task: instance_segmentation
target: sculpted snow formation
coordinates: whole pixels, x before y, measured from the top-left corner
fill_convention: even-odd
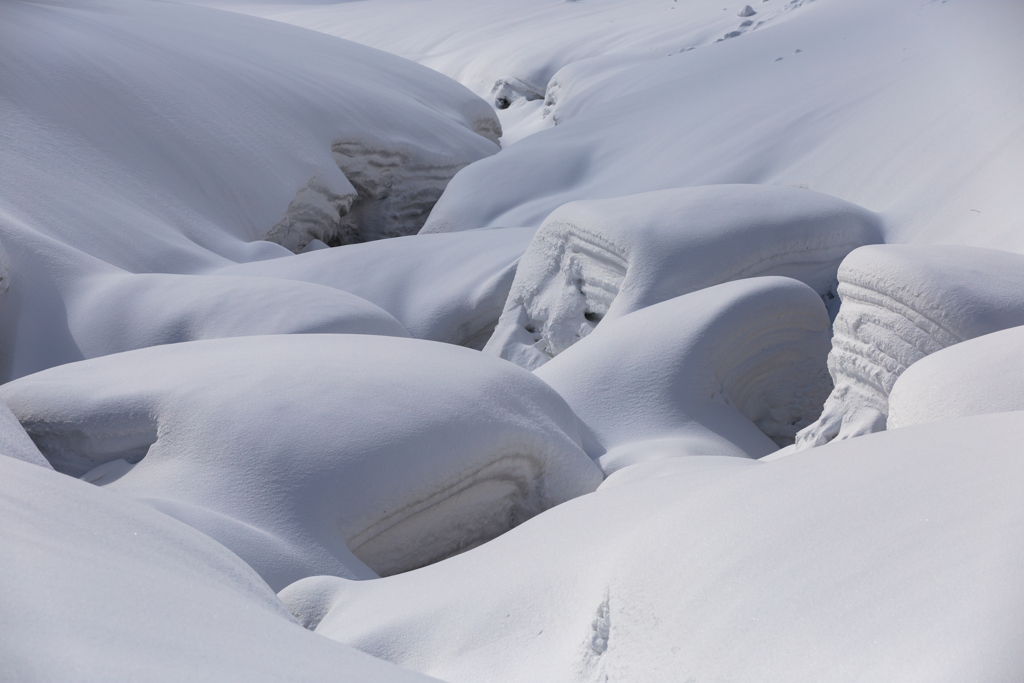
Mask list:
[[[901,374],[923,357],[960,342],[1011,327],[1024,325],[1024,256],[1002,251],[957,245],[871,245],[852,252],[839,268],[839,296],[842,303],[833,327],[834,335],[827,366],[835,384],[818,421],[801,431],[796,440],[797,448],[816,447],[835,438],[845,439],[885,429],[889,406],[889,395]]]
[[[319,637],[301,628],[259,576],[233,553],[205,535],[142,504],[62,475],[0,455],[0,569],[5,579],[0,601],[5,626],[0,645],[4,679],[23,681],[94,680],[112,681],[267,680],[337,681],[340,670],[353,680],[386,682],[431,680]]]
[[[210,535],[244,559],[276,590],[303,576],[326,573],[360,579],[406,571],[477,546],[549,507],[597,488],[602,473],[581,448],[578,420],[562,399],[543,382],[517,367],[470,350],[432,342],[361,335],[288,335],[226,339],[160,346],[61,366],[0,386],[0,393],[55,469],[129,495]]]
[[[791,443],[797,431],[816,419],[831,387],[825,363],[829,348],[829,319],[823,303],[810,287],[790,278],[773,276],[746,279],[722,284],[665,301],[604,323],[585,339],[534,372],[560,393],[588,428],[596,443],[587,445],[606,473],[654,456],[670,445],[677,455],[732,455],[757,458]],[[658,448],[648,449],[649,441],[662,441]]]
[[[763,681],[767,671],[785,681],[840,681],[854,671],[868,679],[957,681],[975,674],[984,680],[1022,680],[1024,666],[1013,645],[1020,614],[1012,608],[1024,599],[1018,568],[1024,560],[1024,545],[1011,542],[1024,520],[1022,497],[1024,414],[1018,412],[974,417],[882,433],[765,463],[735,458],[686,457],[662,462],[652,476],[639,476],[561,505],[472,552],[405,574],[367,583],[324,577],[304,579],[279,594],[303,625],[362,651],[454,683],[474,681],[525,682],[547,680],[680,682],[680,671],[697,680]],[[647,465],[636,465],[611,476],[623,476]],[[808,656],[808,634],[813,634],[813,656]]]
[[[602,320],[615,318],[671,298],[728,281],[759,276],[784,275],[807,283],[832,307],[835,303],[836,271],[843,258],[856,247],[881,241],[880,221],[875,214],[838,199],[796,188],[747,185],[733,185],[674,189],[610,199],[573,202],[556,209],[543,223],[520,262],[504,311],[485,350],[529,369],[537,368],[590,333]]]
[[[899,377],[892,388],[888,402],[887,429],[944,421],[972,415],[1024,410],[1024,326],[1009,329],[980,336],[937,352],[916,362]]]

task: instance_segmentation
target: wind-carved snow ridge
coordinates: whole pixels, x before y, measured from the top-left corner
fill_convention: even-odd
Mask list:
[[[533,370],[584,338],[605,318],[616,318],[652,304],[727,281],[767,275],[782,275],[800,280],[814,288],[834,316],[836,305],[836,272],[842,259],[855,247],[880,241],[880,221],[875,214],[849,203],[810,191],[777,186],[726,185],[665,190],[611,199],[572,202],[557,209],[544,221],[520,262],[504,311],[485,351]]]
[[[833,439],[846,439],[886,429],[890,393],[901,374],[915,362],[946,347],[1009,327],[1024,325],[1024,256],[1001,251],[961,246],[934,245],[930,246],[874,245],[851,252],[839,270],[839,293],[842,303],[834,325],[834,336],[827,366],[835,384],[818,421],[796,435],[799,450],[821,445]]]

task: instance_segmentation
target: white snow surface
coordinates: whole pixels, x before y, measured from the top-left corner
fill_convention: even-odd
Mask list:
[[[1024,462],[1017,447],[1024,437],[1024,414],[1018,412],[974,417],[871,435],[859,440],[838,442],[769,463],[731,458],[678,458],[656,464],[660,469],[559,506],[475,551],[407,574],[367,583],[328,577],[305,579],[279,594],[300,621],[327,636],[393,662],[452,681],[634,680],[823,681],[872,680],[928,681],[1019,680],[1024,676],[1024,657],[1018,645],[1024,589],[1018,577],[1024,550],[1017,537],[1024,518]]]
[[[0,454],[22,461],[38,465],[47,469],[52,469],[52,467],[32,441],[21,425],[17,418],[6,404],[0,401]]]
[[[519,260],[535,231],[528,227],[394,238],[331,249],[323,249],[289,258],[274,259],[230,266],[217,272],[222,274],[268,277],[311,282],[353,293],[379,306],[395,316],[414,337],[480,348],[488,339],[505,304]]]
[[[881,241],[881,225],[876,216],[858,207],[814,192],[791,188],[749,185],[737,185],[667,190],[605,200],[571,202],[560,207],[544,221],[522,259],[499,325],[485,349],[532,370],[585,336],[602,320],[616,318],[667,299],[739,278],[782,274],[812,286],[828,305],[838,307],[836,272],[842,259],[855,247]]]
[[[430,680],[319,637],[301,628],[259,576],[236,556],[206,536],[177,521],[122,496],[10,458],[0,457],[0,611],[4,616],[0,652],[5,680],[200,681],[426,681]]]
[[[587,446],[606,472],[662,455],[664,446],[673,449],[676,455],[730,455],[759,458],[792,441],[797,431],[816,419],[831,388],[826,366],[829,344],[829,319],[823,303],[811,288],[795,280],[776,276],[741,280],[711,287],[666,301],[602,324],[590,335],[534,372],[559,392],[588,427],[595,442]]]
[[[89,0],[85,2],[5,3],[0,8],[0,151],[0,238],[7,255],[1,260],[0,336],[5,378],[13,378],[62,363],[143,346],[214,337],[277,333],[334,332],[407,335],[394,318],[356,296],[304,283],[236,278],[196,277],[236,263],[289,257],[291,251],[264,239],[268,234],[296,251],[312,238],[343,241],[415,232],[454,170],[496,151],[497,122],[491,109],[463,87],[425,68],[376,50],[280,23],[217,10],[168,3],[120,0]]]
[[[842,303],[833,327],[834,334],[827,364],[835,385],[818,421],[797,435],[798,448],[814,447],[835,438],[843,439],[885,429],[889,395],[902,373],[925,356],[963,341],[1010,327],[1024,325],[1024,255],[973,247],[938,245],[873,245],[854,250],[840,265],[838,293]]]
[[[153,347],[60,366],[0,386],[0,393],[56,470],[117,490],[198,528],[239,554],[276,590],[309,574],[368,578],[403,571],[438,560],[489,540],[546,508],[597,488],[602,473],[582,449],[577,417],[553,390],[525,370],[470,350],[433,342],[364,335],[283,335],[203,341]]]
[[[1021,352],[1024,347],[1024,327],[1016,327],[975,338],[937,352],[917,362],[903,373],[895,383],[889,396],[887,430],[981,414],[1024,410],[1024,357]]]

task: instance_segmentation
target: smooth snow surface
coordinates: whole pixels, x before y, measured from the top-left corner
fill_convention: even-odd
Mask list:
[[[322,249],[292,258],[275,259],[231,266],[218,272],[224,274],[269,277],[311,282],[351,292],[381,307],[396,317],[414,337],[480,348],[488,339],[505,304],[519,260],[534,233],[532,228],[511,228],[457,233],[394,238],[327,250]]]
[[[889,397],[887,428],[891,429],[981,414],[1024,410],[1024,326],[981,336],[937,352],[919,361],[905,371],[895,383]]]
[[[499,325],[485,349],[532,370],[591,332],[602,319],[613,319],[670,298],[732,280],[765,275],[783,275],[801,280],[815,289],[828,305],[836,304],[836,272],[841,261],[853,248],[882,240],[878,218],[858,207],[817,193],[791,188],[748,185],[666,190],[621,198],[569,203],[557,209],[543,222],[521,262]]]
[[[798,281],[781,277],[763,277],[731,282],[672,299],[607,322],[573,347],[534,372],[559,392],[588,427],[597,443],[587,445],[606,473],[648,457],[646,440],[671,440],[678,454],[760,457],[792,441],[797,431],[816,418],[831,387],[826,367],[829,344],[829,321],[824,305],[813,290]]]
[[[838,272],[841,306],[834,324],[834,336],[827,366],[835,384],[819,420],[796,436],[799,449],[816,446],[835,438],[845,439],[885,429],[889,395],[901,374],[915,362],[936,351],[973,338],[1010,327],[1024,325],[1024,256],[995,250],[957,246],[872,245],[852,252],[843,262]]]
[[[305,576],[328,573],[355,578],[402,572],[481,544],[550,506],[596,489],[603,476],[580,446],[578,419],[553,390],[524,370],[470,350],[432,342],[360,335],[289,335],[217,340],[160,346],[61,366],[0,386],[0,393],[55,468],[132,496],[211,535],[252,565],[276,589]]]
[[[1024,555],[1018,532],[1024,521],[1024,463],[1018,448],[1024,437],[1024,414],[1018,412],[967,418],[844,441],[768,463],[730,458],[677,458],[655,471],[561,505],[473,552],[407,574],[369,583],[326,577],[305,579],[279,594],[300,621],[327,636],[393,662],[452,681],[641,680],[809,681],[888,680],[911,681],[1022,680],[1024,656],[1019,646],[1024,588],[1019,578]]]
[[[14,681],[183,681],[426,681],[430,680],[316,636],[301,628],[259,576],[236,556],[203,534],[129,499],[44,469],[0,456],[0,613],[4,614],[0,650],[4,679]]]

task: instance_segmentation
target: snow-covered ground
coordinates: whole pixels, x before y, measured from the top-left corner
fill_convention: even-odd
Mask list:
[[[1020,0],[418,0],[27,0],[0,3],[0,678],[5,680],[698,681],[1024,681],[1024,541],[1024,411],[1024,52]]]

